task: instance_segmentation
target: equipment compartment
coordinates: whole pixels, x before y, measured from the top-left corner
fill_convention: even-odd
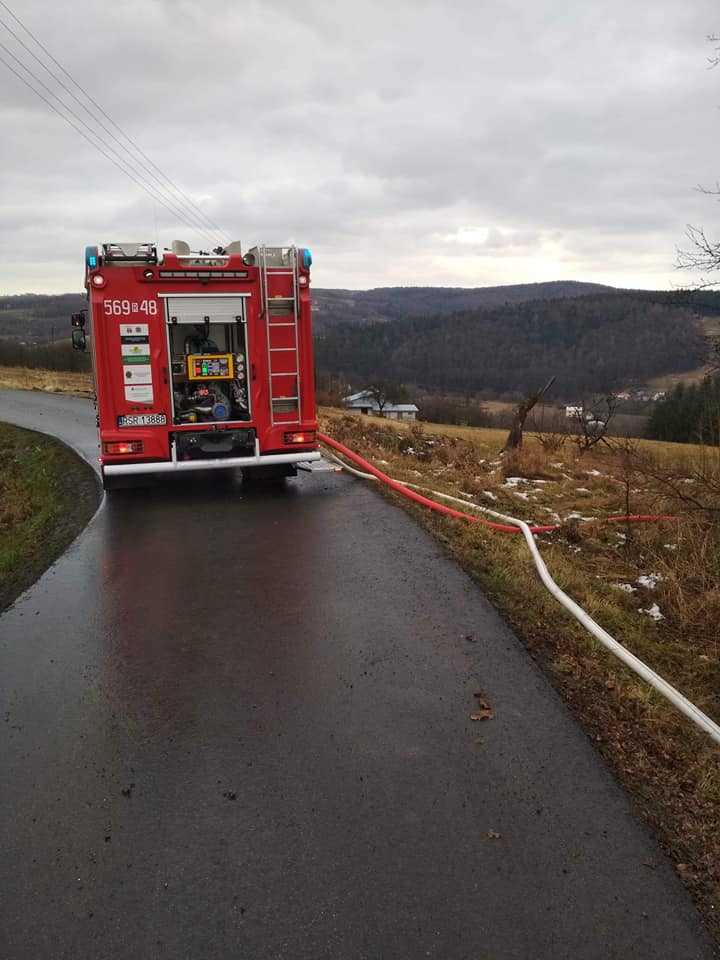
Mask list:
[[[234,310],[242,311],[242,301],[219,303],[213,314],[199,318],[195,309],[183,310],[183,298],[173,298],[169,306],[168,342],[173,413],[173,423],[178,424],[209,423],[248,421],[252,418],[248,377],[246,330],[242,312],[229,319],[230,305]],[[185,302],[194,307],[189,297]]]

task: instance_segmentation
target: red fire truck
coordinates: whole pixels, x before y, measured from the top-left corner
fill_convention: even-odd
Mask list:
[[[297,463],[319,459],[313,368],[310,289],[311,251],[300,248],[255,246],[243,255],[238,242],[209,254],[191,252],[188,245],[178,241],[160,255],[153,244],[108,243],[85,249],[85,283],[88,295],[90,340],[97,402],[101,468],[105,488],[111,488],[128,475],[239,467],[250,477],[272,478],[295,475]],[[73,346],[85,349],[85,312],[73,317]]]

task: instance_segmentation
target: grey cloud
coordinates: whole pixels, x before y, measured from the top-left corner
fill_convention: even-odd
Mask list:
[[[704,36],[718,27],[716,8],[706,0],[682,7],[668,0],[641,6],[613,0],[603,4],[508,0],[339,3],[245,2],[210,8],[202,3],[128,0],[115,6],[29,0],[17,12],[154,160],[234,237],[306,243],[316,249],[315,283],[348,287],[389,283],[493,283],[574,277],[641,286],[673,284],[673,253],[687,221],[712,225],[718,209],[692,191],[696,182],[714,182],[720,75],[706,69]],[[0,236],[0,281],[3,291],[78,288],[82,246],[105,239],[185,236],[203,247],[209,243],[178,223],[68,128],[0,65],[0,200],[5,228]],[[484,232],[484,242],[448,242],[465,231]]]

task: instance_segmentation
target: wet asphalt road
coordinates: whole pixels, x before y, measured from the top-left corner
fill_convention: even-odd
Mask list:
[[[706,958],[713,954],[690,900],[622,792],[534,663],[475,586],[413,521],[367,486],[334,472],[305,475],[282,491],[245,491],[229,476],[171,478],[152,488],[114,494],[62,558],[0,620],[0,765],[0,957],[4,960],[124,960],[128,958],[367,960],[493,960],[563,958]],[[54,433],[93,457],[96,443],[91,405],[77,399],[0,392],[0,418]],[[480,688],[496,710],[494,719],[482,724],[468,720]]]

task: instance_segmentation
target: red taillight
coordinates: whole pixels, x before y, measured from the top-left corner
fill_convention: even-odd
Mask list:
[[[143,453],[143,441],[115,441],[113,442],[104,442],[103,447],[105,454],[119,455]]]
[[[289,432],[284,434],[284,443],[289,444],[312,444],[316,442],[316,431],[305,431],[303,432]]]

